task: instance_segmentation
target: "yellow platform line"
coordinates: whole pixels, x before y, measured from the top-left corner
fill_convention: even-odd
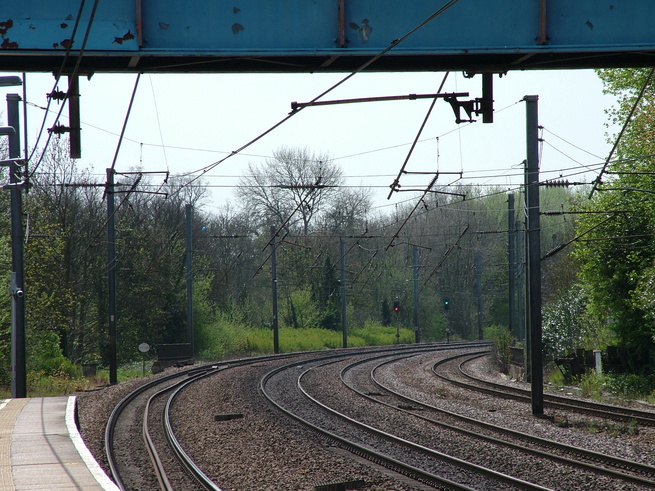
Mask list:
[[[27,397],[19,399],[0,400],[0,489],[11,491],[15,490],[12,477],[11,454],[11,444],[13,431],[16,420],[24,407],[28,401]]]

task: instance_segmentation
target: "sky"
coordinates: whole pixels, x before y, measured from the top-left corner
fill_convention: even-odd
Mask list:
[[[394,192],[389,200],[390,185],[398,174],[427,115],[431,99],[332,105],[303,109],[236,155],[224,159],[287,118],[293,102],[308,102],[346,78],[349,74],[142,74],[114,168],[120,172],[139,167],[146,171],[165,171],[197,177],[198,171],[226,159],[201,177],[211,192],[205,211],[217,211],[234,199],[234,189],[249,164],[263,165],[279,147],[306,147],[312,153],[329,156],[342,169],[346,186],[369,188],[376,211],[384,213],[400,202],[412,201],[416,192]],[[615,102],[602,93],[602,84],[593,70],[512,71],[501,77],[494,76],[494,123],[484,124],[480,116],[476,122],[457,124],[451,106],[441,99],[436,104],[404,169],[411,172],[441,172],[436,185],[463,184],[492,185],[514,190],[523,181],[523,162],[526,157],[524,95],[539,95],[539,124],[544,127],[541,161],[541,179],[593,180],[611,148],[608,138],[606,110]],[[80,168],[92,168],[99,182],[104,182],[106,168],[111,167],[136,80],[136,74],[96,74],[90,79],[80,78],[82,137],[82,158],[77,162]],[[465,78],[462,73],[450,73],[434,72],[426,73],[358,73],[347,80],[319,100],[436,93],[443,81],[443,92],[469,92],[468,100],[482,96],[481,77]],[[28,73],[26,77],[28,145],[43,145],[48,133],[41,129],[47,103],[46,94],[53,90],[54,78],[51,74]],[[432,174],[405,175],[400,179],[401,189],[423,189],[432,179]],[[44,127],[51,128],[60,105],[53,100]],[[22,87],[2,88],[4,93],[22,93]],[[68,125],[66,108],[59,123]],[[59,90],[67,91],[67,80],[61,81]]]

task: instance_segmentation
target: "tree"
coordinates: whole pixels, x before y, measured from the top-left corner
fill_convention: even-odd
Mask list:
[[[340,283],[337,274],[336,266],[332,263],[329,254],[325,262],[318,290],[315,295],[319,308],[320,321],[319,322],[320,327],[327,329],[338,330],[341,328],[341,317],[340,302],[341,294]]]
[[[607,324],[618,336],[622,344],[643,349],[653,346],[654,326],[649,319],[650,297],[645,294],[650,283],[655,262],[655,239],[653,232],[655,224],[655,131],[655,86],[652,80],[646,85],[649,69],[622,69],[618,70],[599,70],[599,75],[605,86],[604,92],[616,96],[619,104],[607,111],[611,123],[623,125],[634,106],[635,110],[616,149],[615,158],[603,176],[592,199],[579,207],[584,211],[593,212],[580,217],[577,234],[584,235],[585,242],[578,242],[575,253],[580,262],[582,277],[590,296],[590,309],[595,316],[605,319]],[[645,88],[640,102],[636,105],[638,93]],[[611,142],[617,138],[611,135]]]
[[[384,298],[382,302],[381,311],[381,317],[382,319],[381,324],[384,326],[389,326],[392,324],[392,320],[391,309],[387,298]]]
[[[372,204],[370,193],[364,189],[352,190],[346,189],[338,192],[337,199],[332,199],[328,204],[326,211],[321,218],[323,223],[321,228],[331,233],[345,235],[356,235],[365,233],[367,226],[367,218],[370,212]]]
[[[258,220],[260,228],[265,230],[266,226],[287,224],[285,228],[289,230],[299,225],[302,233],[306,235],[314,218],[322,213],[343,179],[341,171],[327,156],[310,153],[306,148],[291,148],[283,147],[273,152],[273,159],[269,159],[262,165],[248,164],[248,175],[241,178],[237,194],[243,208]]]

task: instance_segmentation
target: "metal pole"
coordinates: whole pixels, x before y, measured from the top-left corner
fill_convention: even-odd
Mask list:
[[[418,281],[419,265],[418,248],[415,244],[413,247],[413,276],[414,298],[414,320],[415,342],[420,344],[419,314],[419,290]]]
[[[525,314],[524,291],[524,283],[523,279],[524,275],[524,253],[522,235],[523,235],[522,222],[518,221],[515,222],[516,238],[516,262],[518,270],[516,276],[517,304],[517,315],[519,340],[524,341],[526,340],[525,331]],[[528,362],[528,358],[526,355],[526,365]]]
[[[79,91],[79,75],[68,75],[68,81],[69,86],[68,93],[69,125],[70,129],[69,138],[69,154],[71,159],[77,159],[81,158],[81,129]]]
[[[22,83],[23,93],[23,136],[23,153],[25,156],[25,167],[24,172],[26,177],[29,176],[28,162],[27,161],[29,154],[28,130],[27,107],[27,84],[26,73],[23,71],[22,76],[23,85]],[[27,186],[26,193],[29,192],[29,186]]]
[[[11,377],[11,398],[27,398],[26,363],[26,354],[24,276],[24,234],[22,220],[23,213],[22,206],[22,188],[20,184],[23,180],[22,166],[12,162],[9,168],[11,189],[10,193],[11,209],[12,282],[11,289],[12,294],[11,353],[12,372]],[[22,98],[17,94],[7,94],[8,124],[15,129],[15,134],[9,136],[9,158],[18,159],[21,153],[20,146],[19,102]]]
[[[116,244],[115,229],[114,178],[115,172],[111,167],[107,171],[107,187],[106,192],[107,202],[108,224],[107,230],[108,236],[108,258],[107,271],[108,275],[109,323],[109,368],[110,384],[115,384],[118,382],[117,377],[117,346],[116,323]]]
[[[527,158],[525,173],[525,178],[527,213],[528,274],[529,324],[531,371],[532,409],[533,415],[540,416],[544,413],[543,392],[542,332],[541,306],[540,222],[539,195],[539,177],[538,96],[530,95],[523,98],[526,102]]]
[[[483,333],[483,329],[482,302],[482,288],[481,253],[477,251],[476,256],[476,286],[477,308],[477,312],[478,334],[479,340],[483,340],[484,336]]]
[[[341,308],[342,326],[343,344],[343,348],[347,348],[347,343],[348,339],[347,332],[347,310],[346,287],[346,272],[345,249],[345,242],[343,238],[340,241],[341,267]]]
[[[277,277],[276,250],[276,228],[272,225],[270,229],[272,237],[270,242],[272,249],[271,259],[272,279],[273,324],[274,346],[274,353],[276,354],[280,353],[279,340],[278,304]]]
[[[508,278],[509,290],[508,294],[509,330],[512,335],[518,339],[520,335],[516,332],[515,315],[515,249],[514,251],[515,241],[514,195],[509,193],[508,198]]]
[[[193,305],[193,269],[192,246],[192,228],[193,208],[191,204],[185,204],[185,219],[186,241],[186,268],[187,276],[186,280],[187,284],[187,331],[186,340],[191,346],[191,352],[195,354],[194,343],[194,328]]]

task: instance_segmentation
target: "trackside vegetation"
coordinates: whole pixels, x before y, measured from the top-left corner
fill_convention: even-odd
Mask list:
[[[368,188],[347,186],[343,171],[326,152],[291,146],[271,150],[271,157],[253,158],[226,207],[210,208],[207,183],[179,175],[164,179],[136,168],[115,174],[116,192],[116,350],[120,378],[142,376],[140,344],[149,343],[148,364],[156,359],[158,345],[187,342],[187,278],[192,278],[194,354],[199,361],[273,353],[273,328],[279,326],[280,351],[287,352],[341,348],[345,321],[349,346],[387,345],[449,340],[477,340],[481,332],[494,342],[501,371],[508,368],[510,348],[525,345],[524,311],[518,301],[526,298],[522,190],[475,185],[461,179],[450,185],[437,183],[430,193],[406,194],[407,199],[390,208],[375,208]],[[587,370],[570,381],[591,397],[653,400],[655,388],[655,108],[655,87],[650,69],[599,70],[606,92],[613,95],[618,105],[607,110],[609,127],[620,128],[629,120],[613,155],[594,183],[543,182],[540,188],[544,358],[553,384],[564,383],[557,363],[579,349],[603,351],[603,373]],[[25,283],[28,395],[74,392],[105,381],[109,363],[108,242],[104,176],[82,168],[69,157],[66,138],[50,141],[24,195],[25,229]],[[9,293],[0,296],[0,392],[9,393],[11,366],[11,305]],[[11,274],[10,193],[0,193],[0,291],[9,292]],[[515,201],[515,225],[508,225],[509,203]],[[97,375],[84,377],[84,367],[94,366]],[[514,254],[514,269],[508,268],[510,248]],[[185,266],[188,252],[192,258],[191,272]],[[619,134],[607,134],[609,142],[615,143]],[[510,284],[517,296],[509,301]],[[191,209],[190,227],[185,215]]]

